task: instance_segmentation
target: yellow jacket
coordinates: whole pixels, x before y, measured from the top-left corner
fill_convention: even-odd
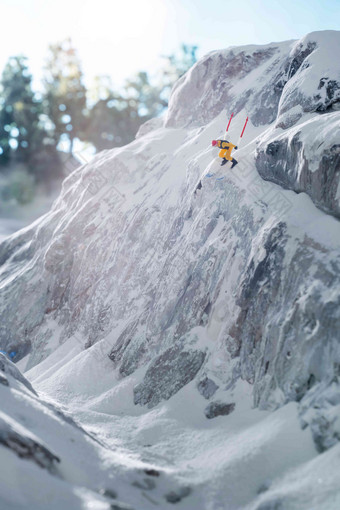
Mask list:
[[[225,140],[217,140],[217,145],[221,150],[219,153],[219,157],[222,158],[224,158],[230,161],[234,158],[231,157],[231,154],[232,150],[237,146]]]

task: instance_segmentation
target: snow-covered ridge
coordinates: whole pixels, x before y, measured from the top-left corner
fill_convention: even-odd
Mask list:
[[[185,437],[194,428],[202,438],[208,422],[231,424],[233,434],[246,415],[251,421],[260,411],[249,411],[249,399],[264,412],[289,404],[289,418],[284,427],[296,429],[296,410],[307,435],[311,432],[319,452],[335,446],[339,438],[340,294],[340,224],[337,219],[339,167],[337,146],[339,61],[329,57],[340,42],[340,32],[313,33],[297,43],[292,41],[255,48],[234,49],[211,53],[195,65],[175,86],[165,126],[150,122],[133,144],[101,153],[66,179],[61,194],[49,213],[28,228],[0,244],[0,348],[19,352],[19,364],[38,391],[44,391],[76,409],[89,424],[99,420],[105,430],[114,415],[115,425],[127,442],[131,441],[119,418],[147,444],[157,436],[160,442],[174,430],[183,435],[183,471],[186,460]],[[249,124],[235,157],[240,163],[233,169],[219,166],[216,149],[210,146],[212,138],[222,137],[231,111],[234,115],[229,137],[236,142],[248,114]],[[231,496],[230,508],[255,508],[272,495],[256,496],[257,482],[242,496]],[[216,508],[225,477],[216,473],[217,494],[207,493],[203,508]],[[285,467],[306,461],[316,454],[309,449],[307,457],[290,458]],[[295,508],[281,498],[281,508]],[[203,188],[193,193],[200,178]],[[317,91],[321,79],[327,79],[323,86]],[[277,464],[276,476],[283,474]]]
[[[248,113],[254,126],[271,125],[258,142],[256,164],[258,171],[263,178],[298,192],[307,192],[318,206],[340,218],[340,62],[338,56],[340,52],[340,34],[336,30],[310,33],[299,41],[291,41],[260,46],[247,46],[210,53],[193,67],[175,86],[171,100],[166,125],[175,127],[204,125],[227,107],[227,111],[237,113],[243,110]]]
[[[125,458],[122,464],[122,456],[77,424],[69,414],[52,402],[41,400],[25,378],[12,363],[0,353],[0,396],[1,400],[0,423],[0,450],[1,460],[0,483],[0,509],[38,510],[66,508],[70,510],[93,508],[105,510],[130,510],[134,508],[124,502],[127,498],[132,503],[137,503],[141,498],[141,490],[145,484],[145,478],[152,486],[155,472],[149,464],[137,461],[132,462]],[[176,484],[169,482],[162,487],[164,492],[177,489]]]

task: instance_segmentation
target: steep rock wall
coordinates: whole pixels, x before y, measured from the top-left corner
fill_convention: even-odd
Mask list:
[[[100,345],[102,355],[111,359],[112,372],[119,378],[134,375],[137,380],[132,397],[137,405],[156,406],[195,379],[198,390],[207,379],[223,389],[233,386],[240,377],[253,385],[254,403],[262,408],[274,408],[291,400],[301,401],[304,423],[310,424],[321,449],[337,440],[339,427],[332,413],[305,414],[315,400],[320,409],[336,408],[337,398],[327,401],[328,390],[338,395],[339,340],[340,228],[338,221],[316,209],[305,194],[298,195],[260,177],[265,172],[267,147],[301,131],[300,140],[303,145],[292,158],[279,146],[267,166],[266,179],[295,190],[291,183],[299,175],[299,191],[304,191],[303,183],[308,181],[303,157],[314,167],[333,141],[330,137],[319,152],[313,150],[316,129],[324,129],[327,118],[336,124],[338,112],[320,114],[319,98],[312,104],[306,90],[314,63],[304,68],[305,59],[317,57],[317,48],[327,43],[327,35],[312,36],[295,46],[290,42],[266,47],[236,49],[210,55],[197,64],[175,87],[165,127],[149,129],[130,145],[98,154],[91,163],[75,171],[64,183],[62,193],[50,212],[30,227],[5,241],[0,247],[1,264],[0,347],[6,350],[16,348],[19,358],[26,356],[26,369],[33,368],[67,343],[77,341],[79,349],[94,350]],[[239,165],[232,171],[221,168],[208,144],[225,130],[225,104],[237,114],[233,122],[237,129],[244,124],[245,107],[250,119],[244,144],[237,154]],[[314,180],[309,193],[316,203],[336,214],[337,156],[326,169],[333,185],[321,177]],[[307,98],[287,129],[272,124],[296,108],[295,95]],[[51,376],[57,392],[68,385],[58,374]],[[194,192],[200,178],[203,183],[202,190]],[[332,99],[326,95],[322,104],[327,107]],[[283,165],[289,165],[289,178]]]

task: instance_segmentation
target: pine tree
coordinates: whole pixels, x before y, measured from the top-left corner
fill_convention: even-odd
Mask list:
[[[41,145],[41,138],[42,130],[40,126],[40,115],[42,112],[42,103],[36,98],[32,88],[32,77],[28,70],[26,57],[22,56],[10,57],[5,67],[2,76],[1,82],[0,137],[0,148],[1,146],[0,163],[5,164],[12,160],[14,160],[28,164],[33,154],[37,149],[37,145]]]
[[[95,86],[90,92],[90,97],[93,103],[90,109],[87,133],[87,138],[95,146],[97,150],[101,150],[123,145],[132,141],[141,125],[148,120],[161,114],[167,106],[171,88],[177,79],[183,75],[196,61],[197,46],[182,45],[180,54],[167,56],[167,65],[162,69],[158,79],[151,79],[148,73],[142,71],[126,81],[124,88],[118,93],[113,90],[112,83],[108,77],[97,77]]]
[[[95,84],[91,89],[89,95],[91,106],[89,116],[89,122],[86,137],[93,144],[97,150],[103,150],[129,143],[134,137],[139,127],[144,121],[144,117],[139,116],[139,108],[138,93],[133,93],[133,84],[129,92],[125,89],[120,93],[114,92],[111,80],[106,76],[100,76],[95,78]]]
[[[32,77],[28,69],[26,56],[16,56],[10,58],[4,69],[1,80],[0,129],[0,164],[9,171],[14,169],[18,164],[22,164],[29,173],[33,174],[36,181],[47,181],[61,176],[61,168],[55,145],[46,131],[43,120],[44,115],[42,98],[32,90]],[[11,168],[7,167],[11,163]]]
[[[70,38],[62,42],[49,47],[49,55],[45,71],[45,75],[44,82],[46,94],[46,107],[48,115],[54,126],[54,136],[56,144],[65,139],[69,141],[69,152],[72,153],[74,140],[76,138],[83,138],[86,127],[86,89],[83,83],[83,74],[81,68],[79,59]]]

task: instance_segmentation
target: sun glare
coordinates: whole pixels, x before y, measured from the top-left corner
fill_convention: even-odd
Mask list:
[[[92,2],[88,0],[82,7],[77,24],[74,28],[74,40],[82,53],[86,52],[87,71],[97,68],[99,73],[111,73],[114,80],[121,76],[128,77],[136,67],[136,61],[142,69],[151,65],[151,60],[155,58],[155,48],[160,48],[166,19],[166,4],[158,0],[149,0],[142,2],[137,0],[108,2],[104,0],[97,0],[95,10]]]
[[[115,1],[109,3],[104,0],[97,0],[95,7],[92,1],[88,0],[84,5],[80,21],[89,36],[89,27],[100,27],[100,31],[96,30],[96,35],[101,34],[110,34],[111,38],[124,43],[128,37],[134,39],[141,37],[147,37],[153,33],[155,28],[155,24],[162,23],[165,9],[164,4],[158,0],[148,0],[143,2],[136,0],[131,0],[127,2],[121,0]]]

